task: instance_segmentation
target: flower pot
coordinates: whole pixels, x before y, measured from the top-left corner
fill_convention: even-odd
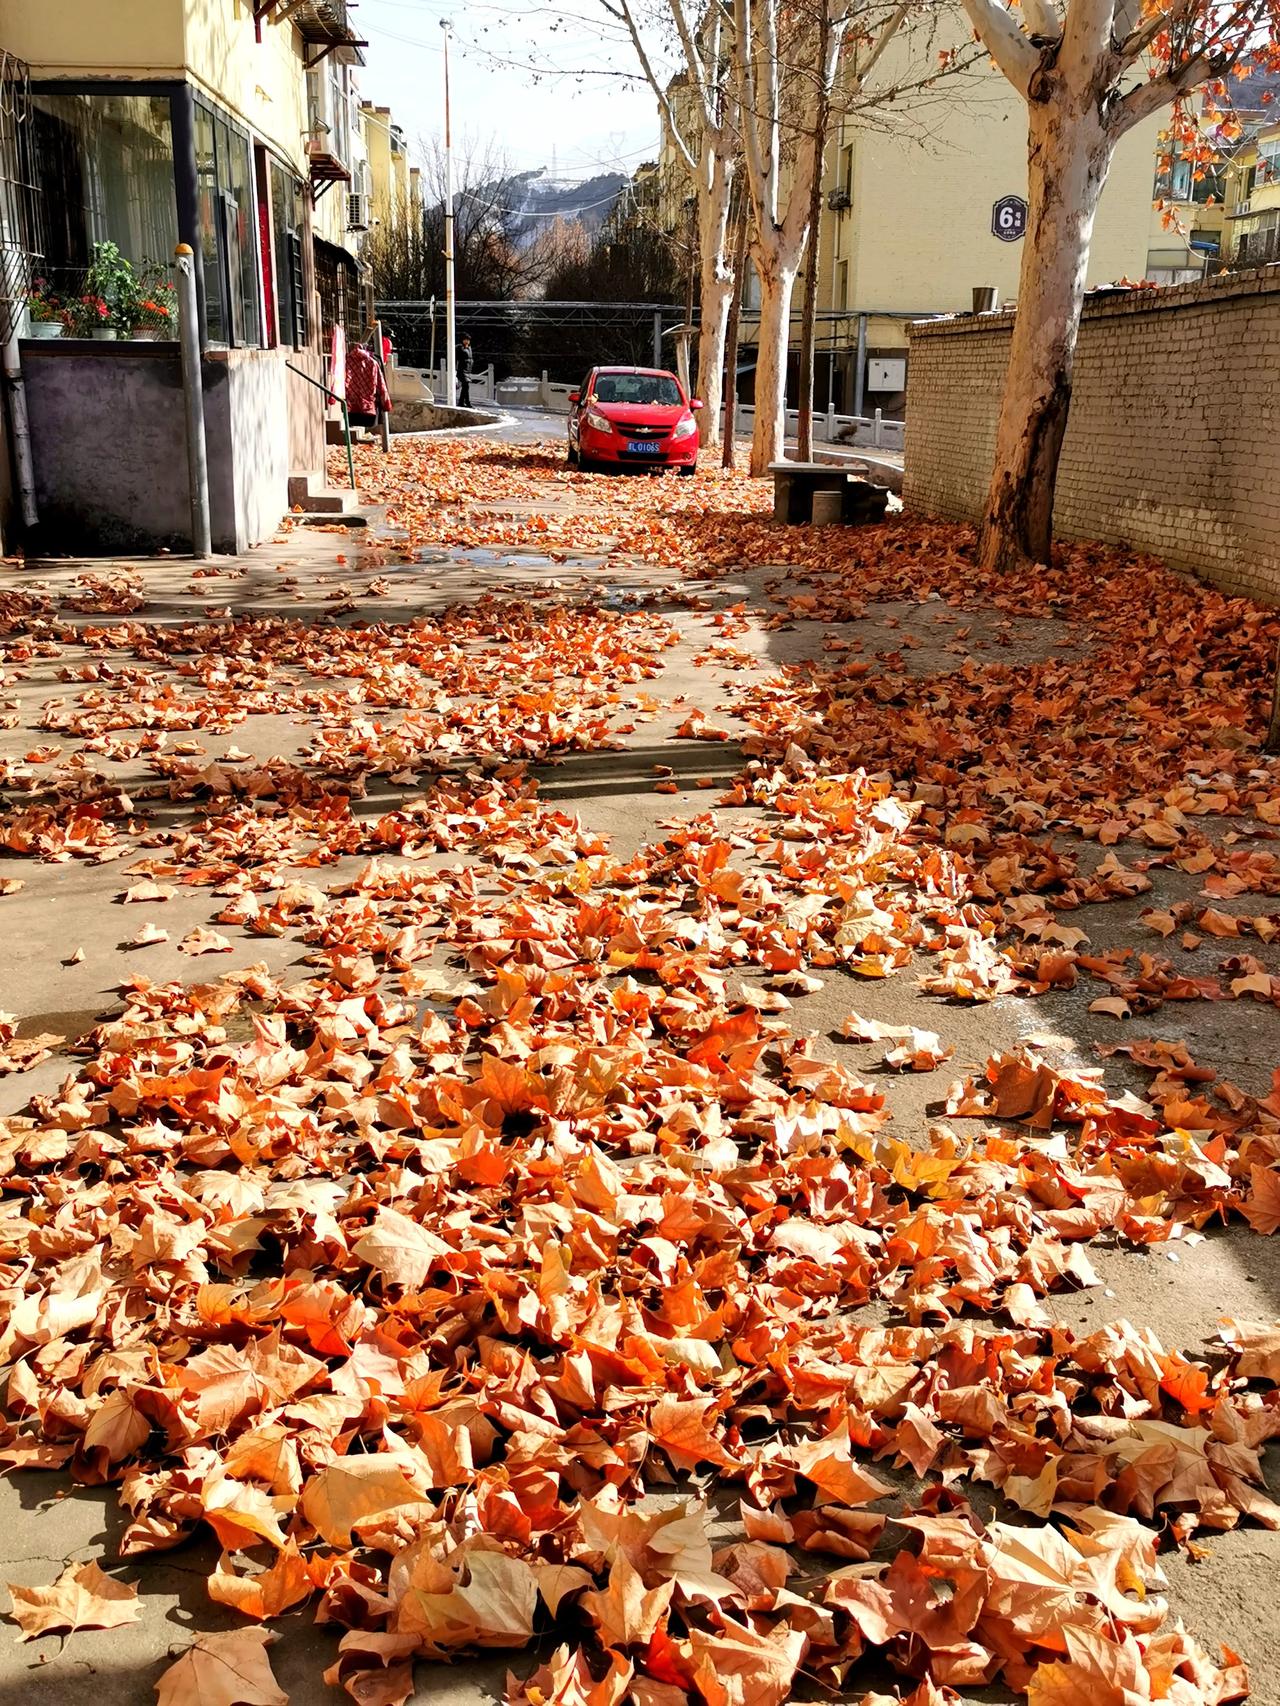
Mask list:
[[[131,341],[158,341],[162,334],[157,328],[135,328],[129,335]]]
[[[117,329],[113,327],[92,327],[89,332],[90,339],[100,341],[115,341],[118,336]]]
[[[28,336],[34,339],[47,339],[60,338],[63,334],[63,325],[58,319],[48,321],[32,321],[29,325]]]

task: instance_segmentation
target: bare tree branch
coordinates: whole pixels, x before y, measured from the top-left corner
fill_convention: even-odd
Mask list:
[[[964,9],[980,38],[999,68],[1018,91],[1025,96],[1040,62],[1040,56],[1001,0],[962,0]]]
[[[621,0],[617,9],[606,0],[599,0],[605,10],[622,19],[627,27],[645,78],[656,98],[663,123],[675,147],[685,161],[690,171],[696,171],[696,162],[693,152],[681,132],[665,88],[659,81],[637,25],[629,0]],[[679,9],[680,0],[672,0],[673,5]]]

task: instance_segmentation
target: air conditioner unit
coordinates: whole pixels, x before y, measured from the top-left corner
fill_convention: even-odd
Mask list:
[[[827,205],[830,210],[837,212],[847,210],[851,205],[851,199],[849,193],[841,187],[828,192],[827,199]]]
[[[350,192],[347,197],[347,228],[354,231],[363,231],[369,228],[368,198],[361,192]]]

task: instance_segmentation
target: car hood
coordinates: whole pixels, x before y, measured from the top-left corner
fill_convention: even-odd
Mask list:
[[[665,406],[594,402],[588,406],[617,426],[673,426],[690,411],[682,404]]]

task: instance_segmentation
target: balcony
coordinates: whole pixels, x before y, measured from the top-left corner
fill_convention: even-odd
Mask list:
[[[346,0],[257,0],[254,10],[255,23],[260,31],[262,22],[267,20],[277,24],[292,24],[304,40],[304,64],[309,71],[334,51],[345,51],[359,58],[358,50],[368,45],[367,40],[358,36],[351,22]]]

